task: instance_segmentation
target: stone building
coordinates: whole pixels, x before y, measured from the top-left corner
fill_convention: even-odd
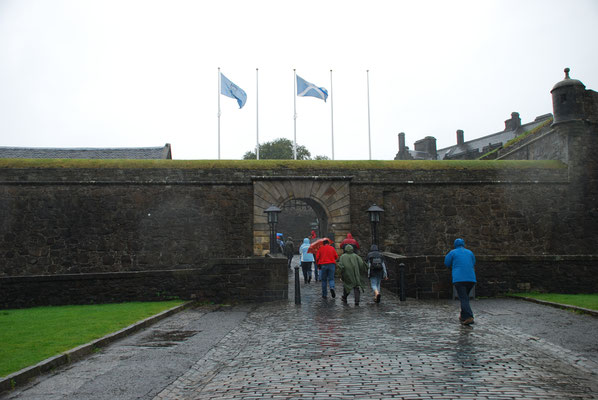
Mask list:
[[[436,138],[428,136],[415,142],[414,146],[414,150],[410,150],[405,144],[405,135],[403,132],[399,133],[399,150],[394,160],[456,160],[477,159],[489,152],[499,148],[511,140],[546,123],[551,120],[552,114],[549,113],[536,117],[534,121],[522,125],[519,113],[513,112],[510,119],[506,119],[504,130],[478,138],[469,141],[465,141],[464,130],[456,130],[456,144],[451,146],[440,149],[436,149]]]
[[[171,145],[168,143],[161,147],[110,148],[47,148],[9,147],[0,147],[0,158],[15,158],[38,159],[172,159]]]
[[[598,122],[598,93],[592,90],[586,90],[584,84],[579,80],[570,78],[569,74],[570,70],[566,67],[564,79],[556,84],[551,91],[554,111],[554,120],[552,124],[541,130],[537,130],[530,135],[520,137],[518,141],[502,148],[489,158],[501,160],[559,160],[570,165],[572,156],[571,152],[573,144],[569,141],[567,136],[562,135],[561,128],[569,123],[577,122],[586,127],[592,126]],[[579,151],[585,152],[588,148],[580,148]]]

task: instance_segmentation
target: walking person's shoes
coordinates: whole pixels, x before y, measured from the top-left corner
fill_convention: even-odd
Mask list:
[[[462,324],[465,325],[470,325],[474,323],[474,318],[472,317],[470,317],[466,319],[461,321]]]
[[[347,303],[347,298],[344,294],[342,297],[341,295],[341,299],[343,303]]]
[[[380,303],[381,299],[381,295],[380,293],[376,295],[375,301],[376,303]]]
[[[335,291],[334,289],[330,289],[332,299],[333,298],[337,297],[336,296]]]

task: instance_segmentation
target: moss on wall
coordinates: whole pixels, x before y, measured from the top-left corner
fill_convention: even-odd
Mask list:
[[[498,161],[456,160],[428,161],[420,160],[413,161],[399,160],[388,161],[384,160],[340,160],[336,161],[328,160],[110,160],[66,159],[0,159],[0,168],[91,168],[122,169],[157,169],[161,168],[182,169],[229,169],[252,170],[269,170],[284,169],[291,170],[314,169],[342,170],[489,170],[538,168],[543,169],[563,169],[567,166],[559,161],[534,161],[522,160],[512,161],[502,160]]]

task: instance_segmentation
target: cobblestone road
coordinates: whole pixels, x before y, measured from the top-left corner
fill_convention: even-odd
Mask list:
[[[457,301],[435,302],[408,301],[401,304],[394,296],[384,295],[381,304],[374,304],[367,291],[360,306],[355,306],[350,295],[348,304],[343,304],[337,294],[337,299],[322,300],[319,283],[301,284],[302,305],[294,305],[293,281],[289,288],[289,301],[258,307],[185,373],[159,393],[154,399],[387,399],[598,399],[598,379],[595,362],[558,346],[497,323],[487,314],[480,313],[472,327],[463,327],[457,322],[458,306]],[[476,301],[473,306],[475,314],[477,305],[484,301]],[[586,334],[596,337],[596,329]]]

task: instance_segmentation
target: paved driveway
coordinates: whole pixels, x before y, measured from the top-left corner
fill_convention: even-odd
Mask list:
[[[116,343],[82,361],[35,380],[31,384],[4,397],[8,399],[314,399],[598,399],[598,318],[516,300],[497,299],[475,300],[472,305],[477,321],[472,327],[463,327],[457,322],[458,301],[429,302],[412,300],[403,303],[385,292],[381,304],[373,304],[368,293],[362,297],[362,305],[343,304],[339,298],[322,300],[319,283],[301,284],[302,305],[295,306],[292,280],[288,301],[265,305],[191,309],[184,311],[144,331]]]

